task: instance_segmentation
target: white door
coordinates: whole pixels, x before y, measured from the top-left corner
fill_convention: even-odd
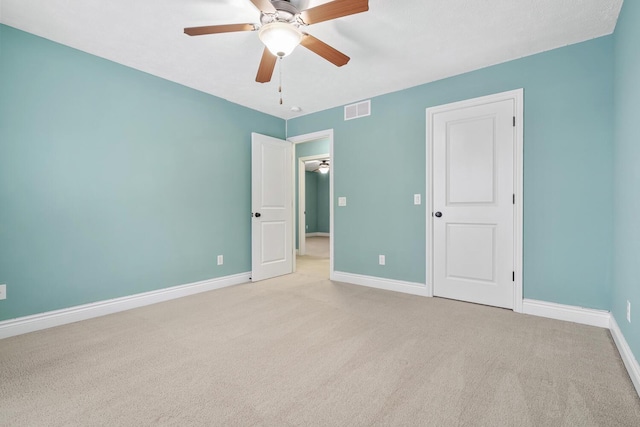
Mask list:
[[[292,154],[291,143],[286,141],[258,134],[252,132],[252,281],[258,281],[286,274],[292,273],[293,252],[292,247],[293,212],[292,199]]]
[[[436,113],[432,118],[433,134],[433,269],[434,295],[454,299],[507,308],[514,308],[514,179],[515,107],[513,98]]]

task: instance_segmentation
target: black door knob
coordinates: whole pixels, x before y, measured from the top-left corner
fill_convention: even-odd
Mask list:
[[[256,214],[255,212],[255,217],[259,218],[260,216],[261,218],[261,213],[257,212]]]
[[[438,211],[438,212],[435,213],[435,217],[439,217],[438,218],[442,217],[442,213]]]

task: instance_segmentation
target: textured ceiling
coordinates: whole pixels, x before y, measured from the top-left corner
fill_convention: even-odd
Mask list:
[[[256,32],[233,33],[192,37],[183,34],[183,27],[237,23],[258,23],[260,13],[248,0],[0,0],[0,22],[54,41],[278,117],[289,118],[349,103],[612,33],[622,5],[622,0],[369,0],[370,11],[310,26],[306,31],[351,57],[348,65],[339,68],[301,47],[281,61],[284,96],[284,104],[280,106],[277,92],[279,69],[275,70],[272,82],[264,84],[256,83],[255,76],[263,48]],[[320,0],[290,0],[302,10],[328,1]],[[302,112],[291,112],[292,106],[301,106]]]

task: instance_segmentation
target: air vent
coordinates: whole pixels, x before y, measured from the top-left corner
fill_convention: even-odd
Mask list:
[[[348,105],[344,107],[344,119],[345,121],[363,117],[371,115],[371,100],[366,100],[368,101],[364,101],[354,104]]]

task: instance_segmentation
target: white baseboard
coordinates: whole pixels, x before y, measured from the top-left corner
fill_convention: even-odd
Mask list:
[[[206,280],[148,292],[67,308],[9,320],[0,322],[0,339],[71,323],[127,310],[182,297],[244,283],[249,282],[251,274],[248,272],[239,274]]]
[[[306,237],[330,237],[330,233],[322,232],[314,232],[310,233],[306,233]]]
[[[638,395],[640,396],[640,366],[634,356],[613,315],[610,320],[610,332],[616,345]]]
[[[422,296],[429,296],[427,288],[425,284],[412,282],[408,282],[363,275],[334,271],[331,280],[352,284],[374,288]]]
[[[610,326],[610,312],[602,310],[592,309],[534,300],[523,299],[523,313],[543,317],[599,327],[608,329]]]

